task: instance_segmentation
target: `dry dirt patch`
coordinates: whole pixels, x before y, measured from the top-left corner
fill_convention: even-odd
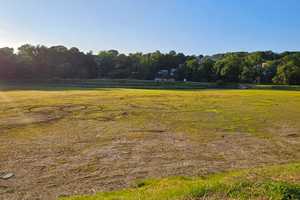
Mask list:
[[[285,152],[278,150],[276,154],[277,145],[266,139],[261,139],[245,134],[235,134],[227,135],[209,143],[202,143],[183,134],[176,134],[168,132],[156,131],[146,131],[129,131],[117,137],[112,138],[111,142],[103,144],[97,143],[97,135],[91,134],[81,138],[68,138],[45,137],[43,141],[17,144],[16,152],[12,152],[1,158],[0,171],[13,171],[16,176],[8,181],[0,180],[0,197],[6,199],[54,199],[59,196],[89,193],[132,186],[136,180],[152,177],[162,177],[178,175],[199,176],[210,173],[239,168],[245,168],[272,163],[284,163],[294,159],[287,156]],[[294,158],[300,158],[299,154],[294,154]],[[15,156],[13,160],[11,156]]]
[[[11,127],[33,124],[38,123],[49,122],[55,120],[61,119],[70,114],[87,109],[87,105],[66,105],[62,106],[38,106],[20,109],[19,109],[13,114],[11,114],[6,116],[2,116],[0,120],[0,127],[13,128]]]
[[[0,127],[12,127],[16,126],[25,125],[36,123],[47,122],[55,120],[61,118],[61,116],[48,114],[38,113],[23,113],[15,116],[11,116],[3,118],[0,121]]]

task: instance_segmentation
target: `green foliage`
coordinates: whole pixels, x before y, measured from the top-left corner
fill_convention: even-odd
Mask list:
[[[34,46],[27,44],[18,48],[19,52],[15,54],[11,50],[10,62],[11,64],[9,65],[1,59],[1,51],[0,54],[0,69],[5,73],[1,73],[0,76],[1,79],[33,79],[56,78],[93,78],[97,77],[97,66],[93,55],[89,53],[85,54],[74,47],[69,49],[63,46],[54,46],[49,48],[44,46]],[[10,72],[13,67],[14,73],[8,76],[8,71]]]
[[[278,67],[276,76],[274,77],[274,81],[278,83],[289,84],[300,84],[300,55],[299,53],[295,53],[295,54],[288,55],[283,58],[281,63]]]
[[[3,77],[12,78],[16,77],[16,60],[14,52],[15,51],[11,48],[7,48],[7,47],[5,48],[0,48],[0,78]]]
[[[184,77],[191,81],[200,82],[205,82],[212,81],[214,78],[214,74],[213,69],[214,61],[208,58],[203,58],[200,63],[199,60],[199,58],[191,57],[193,58],[188,59],[185,63],[182,70],[183,76]]]
[[[244,65],[243,60],[242,58],[235,54],[229,54],[229,55],[218,61],[216,63],[214,67],[218,77],[222,80],[229,82],[238,82],[240,81],[239,76],[242,70],[242,66]]]
[[[40,45],[35,46],[28,44],[18,47],[19,53],[15,54],[13,49],[5,47],[0,49],[0,79],[35,79],[68,78],[72,79],[77,78],[81,79],[98,78],[131,79],[152,80],[157,77],[160,70],[175,70],[171,77],[177,80],[181,81],[185,79],[189,81],[200,82],[212,82],[216,81],[229,82],[259,83],[300,84],[300,52],[286,52],[279,54],[268,51],[262,51],[249,53],[245,52],[237,52],[233,53],[217,54],[210,56],[190,56],[172,51],[168,53],[161,53],[159,50],[152,53],[133,53],[126,55],[120,53],[116,50],[101,51],[96,55],[89,53],[85,53],[74,47],[69,49],[63,46],[58,46],[48,47]]]

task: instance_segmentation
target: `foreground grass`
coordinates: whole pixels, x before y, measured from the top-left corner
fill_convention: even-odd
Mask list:
[[[255,169],[245,170],[226,173],[209,176],[205,178],[185,178],[181,177],[173,178],[169,178],[158,180],[150,180],[138,182],[136,187],[119,191],[98,193],[98,194],[90,196],[80,196],[61,198],[61,200],[142,200],[176,200],[189,199],[193,200],[198,199],[296,199],[300,199],[300,163],[276,166]]]

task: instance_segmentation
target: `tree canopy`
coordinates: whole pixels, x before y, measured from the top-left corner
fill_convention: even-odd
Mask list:
[[[48,47],[41,45],[34,46],[29,44],[20,46],[16,52],[13,48],[4,47],[0,49],[0,79],[51,79],[56,78],[67,79],[113,78],[142,79],[153,80],[161,70],[170,72],[174,79],[181,81],[185,79],[189,81],[210,82],[216,81],[231,82],[257,83],[300,84],[300,52],[291,52],[275,53],[271,51],[243,52],[233,52],[209,56],[197,55],[186,55],[172,51],[165,53],[158,51],[150,53],[137,53],[123,54],[116,50],[100,51],[97,55],[90,52],[86,53],[81,51],[75,47],[69,48],[62,46],[56,46]]]

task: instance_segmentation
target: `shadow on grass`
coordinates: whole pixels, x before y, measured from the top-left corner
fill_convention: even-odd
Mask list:
[[[170,90],[193,90],[216,89],[250,89],[273,90],[300,91],[300,86],[296,85],[259,85],[249,84],[227,83],[220,85],[216,83],[198,82],[159,82],[151,81],[119,79],[114,80],[110,79],[73,80],[66,79],[66,80],[42,80],[35,81],[31,80],[15,81],[0,81],[0,91],[32,90],[49,91],[88,90],[103,90],[108,91],[111,89],[147,89]]]
[[[67,80],[61,81],[56,82],[52,81],[0,81],[0,90],[3,91],[29,90],[53,91],[84,90],[105,90],[107,91],[111,89],[152,89],[179,90],[183,90],[210,89],[214,88],[212,84],[202,83],[197,84],[191,83],[170,82],[162,83],[151,81],[132,81],[128,80],[124,81],[116,80],[89,80],[85,81],[71,80]]]

